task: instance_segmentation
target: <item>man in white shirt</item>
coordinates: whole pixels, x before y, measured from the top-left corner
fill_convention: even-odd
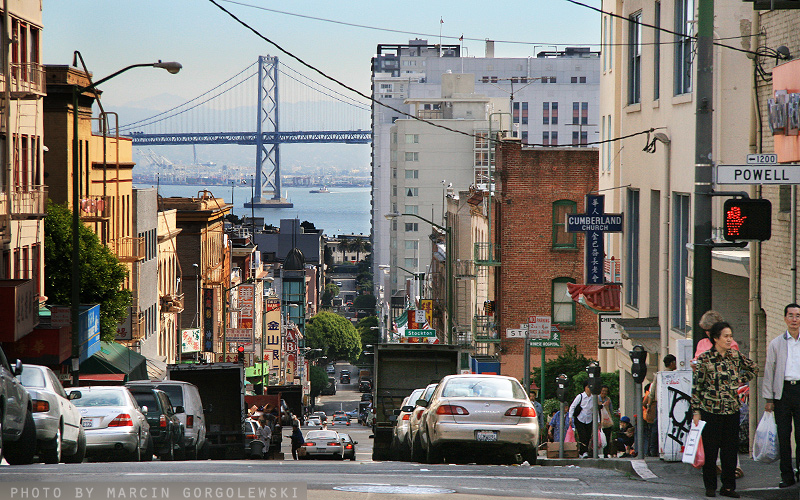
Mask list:
[[[594,398],[591,393],[588,380],[584,384],[584,391],[576,396],[569,408],[569,415],[573,418],[575,429],[578,433],[577,440],[579,443],[579,450],[582,458],[589,458],[588,445],[592,436],[592,424],[594,405]],[[576,415],[576,408],[580,408],[580,412]]]
[[[794,425],[794,435],[798,458],[800,458],[800,397],[800,305],[793,303],[786,306],[784,310],[784,319],[788,330],[771,341],[768,347],[763,379],[762,394],[766,402],[764,411],[775,412],[779,445],[781,480],[779,487],[784,488],[794,485],[800,472],[795,471],[791,458],[791,443],[792,425]]]

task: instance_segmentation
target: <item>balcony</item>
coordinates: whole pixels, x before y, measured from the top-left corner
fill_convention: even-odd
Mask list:
[[[474,340],[477,342],[499,342],[501,340],[496,328],[496,321],[494,316],[479,315],[475,315],[473,319],[473,324]]]
[[[455,265],[455,276],[458,278],[474,278],[476,275],[475,268],[475,264],[473,260],[465,260],[457,259]]]
[[[46,203],[48,196],[48,191],[46,186],[31,186],[29,189],[18,187],[12,192],[11,199],[11,214],[13,219],[40,218],[46,216]]]
[[[8,205],[8,196],[6,192],[0,192],[0,241],[5,241],[10,238],[10,233],[7,229],[6,222],[6,218],[9,214]]]
[[[112,248],[115,254],[121,262],[134,262],[144,259],[145,255],[145,240],[141,237],[122,237],[109,243],[109,247]]]
[[[80,199],[80,219],[87,222],[98,222],[110,219],[111,197],[98,195],[99,196],[90,196]]]
[[[184,301],[184,294],[169,294],[161,296],[161,313],[181,313],[184,309],[183,303]]]
[[[474,257],[475,265],[480,266],[498,266],[501,264],[500,259],[500,245],[486,242],[476,242],[474,245]]]
[[[417,110],[417,117],[421,119],[425,119],[429,120],[434,119],[443,119],[443,110]]]
[[[45,95],[45,73],[43,65],[39,63],[28,62],[30,63],[10,63],[11,71],[10,91],[13,98],[23,98],[29,96],[33,97]]]

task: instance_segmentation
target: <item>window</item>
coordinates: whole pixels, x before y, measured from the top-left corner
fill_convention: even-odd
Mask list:
[[[602,26],[602,36],[603,42],[602,49],[603,61],[602,59],[603,72],[608,71],[606,70],[610,69],[608,62],[608,55],[610,51],[610,43],[608,42],[609,34],[609,20],[608,16],[604,16]]]
[[[573,131],[572,134],[572,145],[575,146],[579,145],[579,132],[577,131]]]
[[[606,162],[607,170],[611,171],[612,164],[613,160],[612,154],[614,142],[607,142],[606,145]],[[612,136],[612,116],[608,114],[607,119],[607,139],[611,140]]]
[[[419,241],[417,240],[405,240],[405,249],[408,250],[418,250],[419,248]]]
[[[405,134],[405,143],[408,144],[415,144],[419,143],[419,134]]]
[[[528,131],[522,131],[521,134],[521,140],[523,144],[527,144],[528,142]]]
[[[579,83],[585,84],[586,82],[587,84],[587,78],[585,76],[581,76],[580,78],[579,76]]]
[[[556,76],[552,76],[550,77],[549,78],[549,83],[553,84],[557,83],[557,79]]]
[[[558,144],[558,132],[556,131],[551,131],[550,138],[550,145],[553,146],[557,146]]]
[[[672,284],[671,327],[683,331],[687,331],[686,323],[685,286],[685,280],[688,274],[688,267],[689,261],[687,245],[689,241],[691,219],[690,210],[690,196],[685,194],[673,194],[672,257]]]
[[[405,205],[404,208],[404,213],[409,214],[418,214],[419,212],[418,213],[419,206],[417,205]]]
[[[639,280],[639,190],[627,190],[626,233],[627,233],[626,244],[625,273],[625,282],[623,287],[626,291],[626,304],[638,308]],[[682,284],[680,288],[684,288]]]
[[[513,123],[519,123],[520,121],[520,103],[516,102],[513,103],[512,112],[512,119]]]
[[[580,144],[583,145],[587,145],[588,143],[588,132],[586,131],[580,131]]]
[[[571,82],[569,83],[578,83],[578,77],[573,76],[572,78],[571,76]]]
[[[521,104],[522,108],[521,123],[524,124],[528,124],[528,102],[522,102]]]
[[[588,102],[582,102],[581,105],[581,114],[580,123],[584,125],[588,125]]]
[[[407,187],[406,190],[406,196],[409,197],[415,197],[419,196],[419,188],[415,187]]]
[[[605,157],[606,159],[605,153],[606,149],[610,146],[605,142],[600,143],[600,162],[601,172],[606,171]],[[606,127],[606,117],[605,115],[601,117],[601,141],[605,141],[607,132]]]
[[[405,179],[418,179],[419,174],[419,170],[406,169],[405,172]]]
[[[413,161],[414,162],[419,161],[419,153],[417,152],[405,152],[405,161],[409,162]]]
[[[418,259],[416,258],[405,258],[404,261],[404,267],[414,270],[418,267]]]
[[[549,146],[549,137],[550,135],[548,131],[544,131],[542,134],[542,144],[545,146]]]
[[[394,184],[392,186],[392,196],[396,197],[397,195],[397,186],[398,185]]]
[[[654,91],[653,99],[657,101],[660,97],[660,55],[661,11],[661,2],[657,0],[654,4],[654,23],[655,29],[653,30],[654,34],[654,60],[653,62],[654,74],[653,93]]]
[[[405,232],[414,232],[418,231],[418,223],[405,223]]]
[[[580,102],[573,102],[573,109],[572,124],[578,125],[580,122]]]
[[[553,203],[553,217],[552,224],[553,228],[552,241],[553,248],[577,248],[577,233],[572,233],[566,232],[566,218],[567,214],[573,214],[577,213],[577,203],[571,200],[559,200]]]
[[[628,104],[640,103],[641,81],[641,26],[642,14],[639,10],[638,12],[630,16],[628,26],[629,33],[628,42]]]
[[[552,102],[551,105],[551,124],[556,125],[558,124],[558,102]]]
[[[543,102],[543,124],[547,126],[550,122],[550,103],[548,102]]]
[[[674,94],[677,95],[688,93],[692,91],[692,39],[683,36],[675,35],[674,72]],[[674,32],[684,35],[691,35],[693,31],[694,0],[677,0],[675,3],[675,21]]]
[[[567,277],[553,279],[551,290],[552,290],[551,315],[553,323],[563,326],[575,326],[575,304],[568,292],[567,284],[572,283],[576,283],[574,279]]]

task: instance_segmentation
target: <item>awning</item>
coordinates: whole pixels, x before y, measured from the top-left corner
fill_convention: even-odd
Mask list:
[[[79,385],[82,386],[107,385],[123,385],[125,382],[125,374],[79,374]]]
[[[596,313],[616,312],[620,310],[620,286],[616,284],[596,285],[573,284],[569,283],[567,285],[568,291],[574,301],[583,305]]]
[[[101,342],[100,350],[81,363],[80,368],[80,372],[81,376],[95,374],[99,375],[118,374],[124,375],[124,382],[135,380],[148,380],[146,357],[124,346],[115,342]]]

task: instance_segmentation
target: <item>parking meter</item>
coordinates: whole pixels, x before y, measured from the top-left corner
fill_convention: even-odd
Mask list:
[[[556,394],[559,401],[565,403],[568,401],[568,393],[567,395],[569,378],[566,374],[560,374],[556,379]]]
[[[631,369],[631,373],[635,383],[639,384],[643,383],[647,373],[647,362],[646,364],[647,351],[640,345],[636,345],[629,353],[632,362]]]
[[[599,394],[602,386],[601,375],[600,376],[601,370],[597,364],[593,363],[586,367],[586,369],[588,376],[588,381],[591,392],[595,395]]]

